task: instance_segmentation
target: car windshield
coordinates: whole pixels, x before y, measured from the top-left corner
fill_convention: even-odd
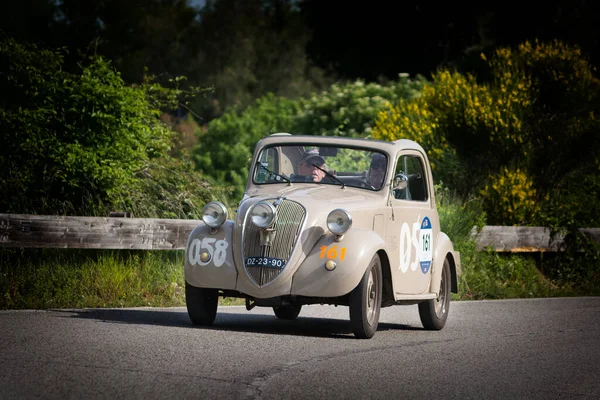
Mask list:
[[[272,146],[263,148],[259,154],[258,161],[253,167],[253,183],[258,184],[271,184],[291,182],[292,183],[299,182],[336,185],[363,188],[369,190],[380,190],[385,180],[388,160],[384,153],[370,149],[329,145],[316,145],[308,143],[300,144]]]

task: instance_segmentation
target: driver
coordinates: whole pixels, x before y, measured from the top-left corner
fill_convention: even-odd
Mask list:
[[[324,158],[320,155],[318,149],[312,149],[304,152],[304,153],[298,163],[298,174],[300,175],[307,176],[311,178],[313,182],[321,182],[325,175],[325,172],[316,167],[327,169]]]
[[[368,181],[375,189],[379,190],[382,185],[386,170],[386,158],[383,154],[375,153],[371,160],[370,167],[368,173]]]

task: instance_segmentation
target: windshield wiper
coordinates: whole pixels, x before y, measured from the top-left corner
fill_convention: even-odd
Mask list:
[[[287,182],[290,183],[290,179],[286,176],[281,174],[276,173],[272,171],[266,167],[260,162],[256,162],[258,163],[256,164],[265,170],[269,173],[270,173],[281,178]]]
[[[345,187],[345,183],[340,180],[332,174],[330,173],[326,170],[312,163],[310,164],[312,165],[325,173],[327,176],[331,178],[338,183],[342,185],[342,189],[346,188]]]

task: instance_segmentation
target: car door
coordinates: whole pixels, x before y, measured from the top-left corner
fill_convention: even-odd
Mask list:
[[[434,226],[439,230],[439,220],[430,194],[431,186],[429,182],[430,178],[423,154],[416,151],[403,151],[397,158],[393,177],[395,182],[405,182],[405,185],[395,185],[390,200],[393,218],[389,221],[386,231],[387,240],[390,253],[391,272],[396,296],[427,293],[430,287],[433,250]]]

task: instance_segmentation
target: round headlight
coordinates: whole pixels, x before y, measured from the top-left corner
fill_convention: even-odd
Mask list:
[[[212,228],[217,228],[221,226],[225,222],[227,218],[227,210],[225,206],[219,202],[214,201],[208,203],[203,207],[202,214],[202,219],[206,225]]]
[[[274,222],[276,214],[276,210],[274,206],[268,202],[260,201],[254,205],[250,211],[250,216],[252,221],[257,227],[262,228],[267,228],[271,226]]]
[[[327,225],[329,230],[336,235],[342,235],[351,227],[352,223],[352,219],[350,215],[346,210],[342,209],[336,209],[331,211],[327,218]]]

